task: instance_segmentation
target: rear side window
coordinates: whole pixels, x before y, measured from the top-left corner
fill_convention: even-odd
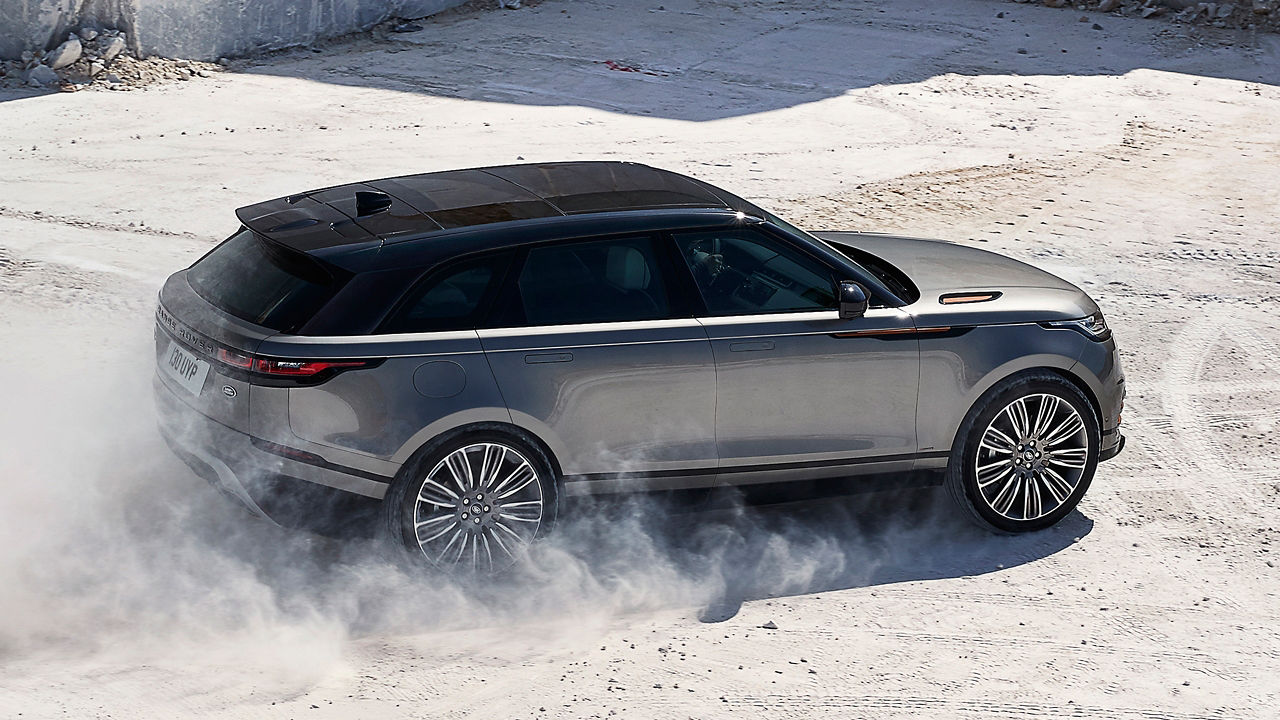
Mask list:
[[[444,331],[475,328],[488,300],[501,280],[511,256],[509,252],[462,261],[431,273],[408,296],[400,308],[379,332],[386,333],[398,333]]]
[[[318,310],[330,300],[346,280],[308,256],[269,242],[246,229],[242,229],[188,269],[187,280],[198,295],[219,309],[241,319],[283,333],[294,332],[315,315]]]
[[[526,324],[534,326],[662,319],[670,316],[669,299],[659,265],[653,239],[646,236],[540,246],[529,250],[516,284],[516,291],[523,309]]]

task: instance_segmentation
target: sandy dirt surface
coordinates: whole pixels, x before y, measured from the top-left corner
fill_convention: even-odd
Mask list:
[[[0,717],[451,718],[728,717],[1275,718],[1280,684],[1280,39],[1044,8],[1000,2],[547,2],[516,11],[455,14],[414,34],[282,56],[235,72],[128,93],[0,94],[0,376],[7,382],[0,432]],[[640,504],[585,513],[516,576],[488,588],[411,575],[362,550],[274,529],[241,516],[170,457],[155,433],[149,398],[151,313],[158,284],[234,229],[234,207],[303,189],[372,177],[523,160],[626,159],[672,168],[730,188],[811,229],[883,230],[943,238],[1007,253],[1062,275],[1093,294],[1115,329],[1128,376],[1127,451],[1102,467],[1079,511],[1049,532],[994,538],[960,523],[933,492],[664,519],[662,508]]]

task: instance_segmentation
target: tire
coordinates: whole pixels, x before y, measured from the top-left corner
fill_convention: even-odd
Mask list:
[[[448,571],[499,573],[518,563],[531,542],[545,535],[555,523],[559,503],[558,480],[553,464],[537,444],[521,433],[498,426],[480,426],[442,435],[417,452],[400,470],[383,500],[382,532],[393,547],[402,548],[418,563]]]
[[[1100,444],[1100,427],[1096,412],[1087,397],[1073,383],[1051,372],[1029,372],[1001,381],[977,401],[960,426],[953,446],[944,483],[950,495],[980,527],[1003,533],[1022,533],[1050,527],[1074,510],[1089,487],[1097,467]]]

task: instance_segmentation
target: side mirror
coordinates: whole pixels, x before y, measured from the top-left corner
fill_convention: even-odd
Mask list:
[[[860,284],[854,281],[845,280],[839,282],[837,286],[837,295],[840,319],[852,319],[864,316],[868,308],[869,300],[867,290]]]

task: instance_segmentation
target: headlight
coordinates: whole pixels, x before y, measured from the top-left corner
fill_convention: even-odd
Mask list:
[[[1101,312],[1080,319],[1063,321],[1057,321],[1042,323],[1044,327],[1070,329],[1081,333],[1093,340],[1101,342],[1106,340],[1111,336],[1111,332]]]

